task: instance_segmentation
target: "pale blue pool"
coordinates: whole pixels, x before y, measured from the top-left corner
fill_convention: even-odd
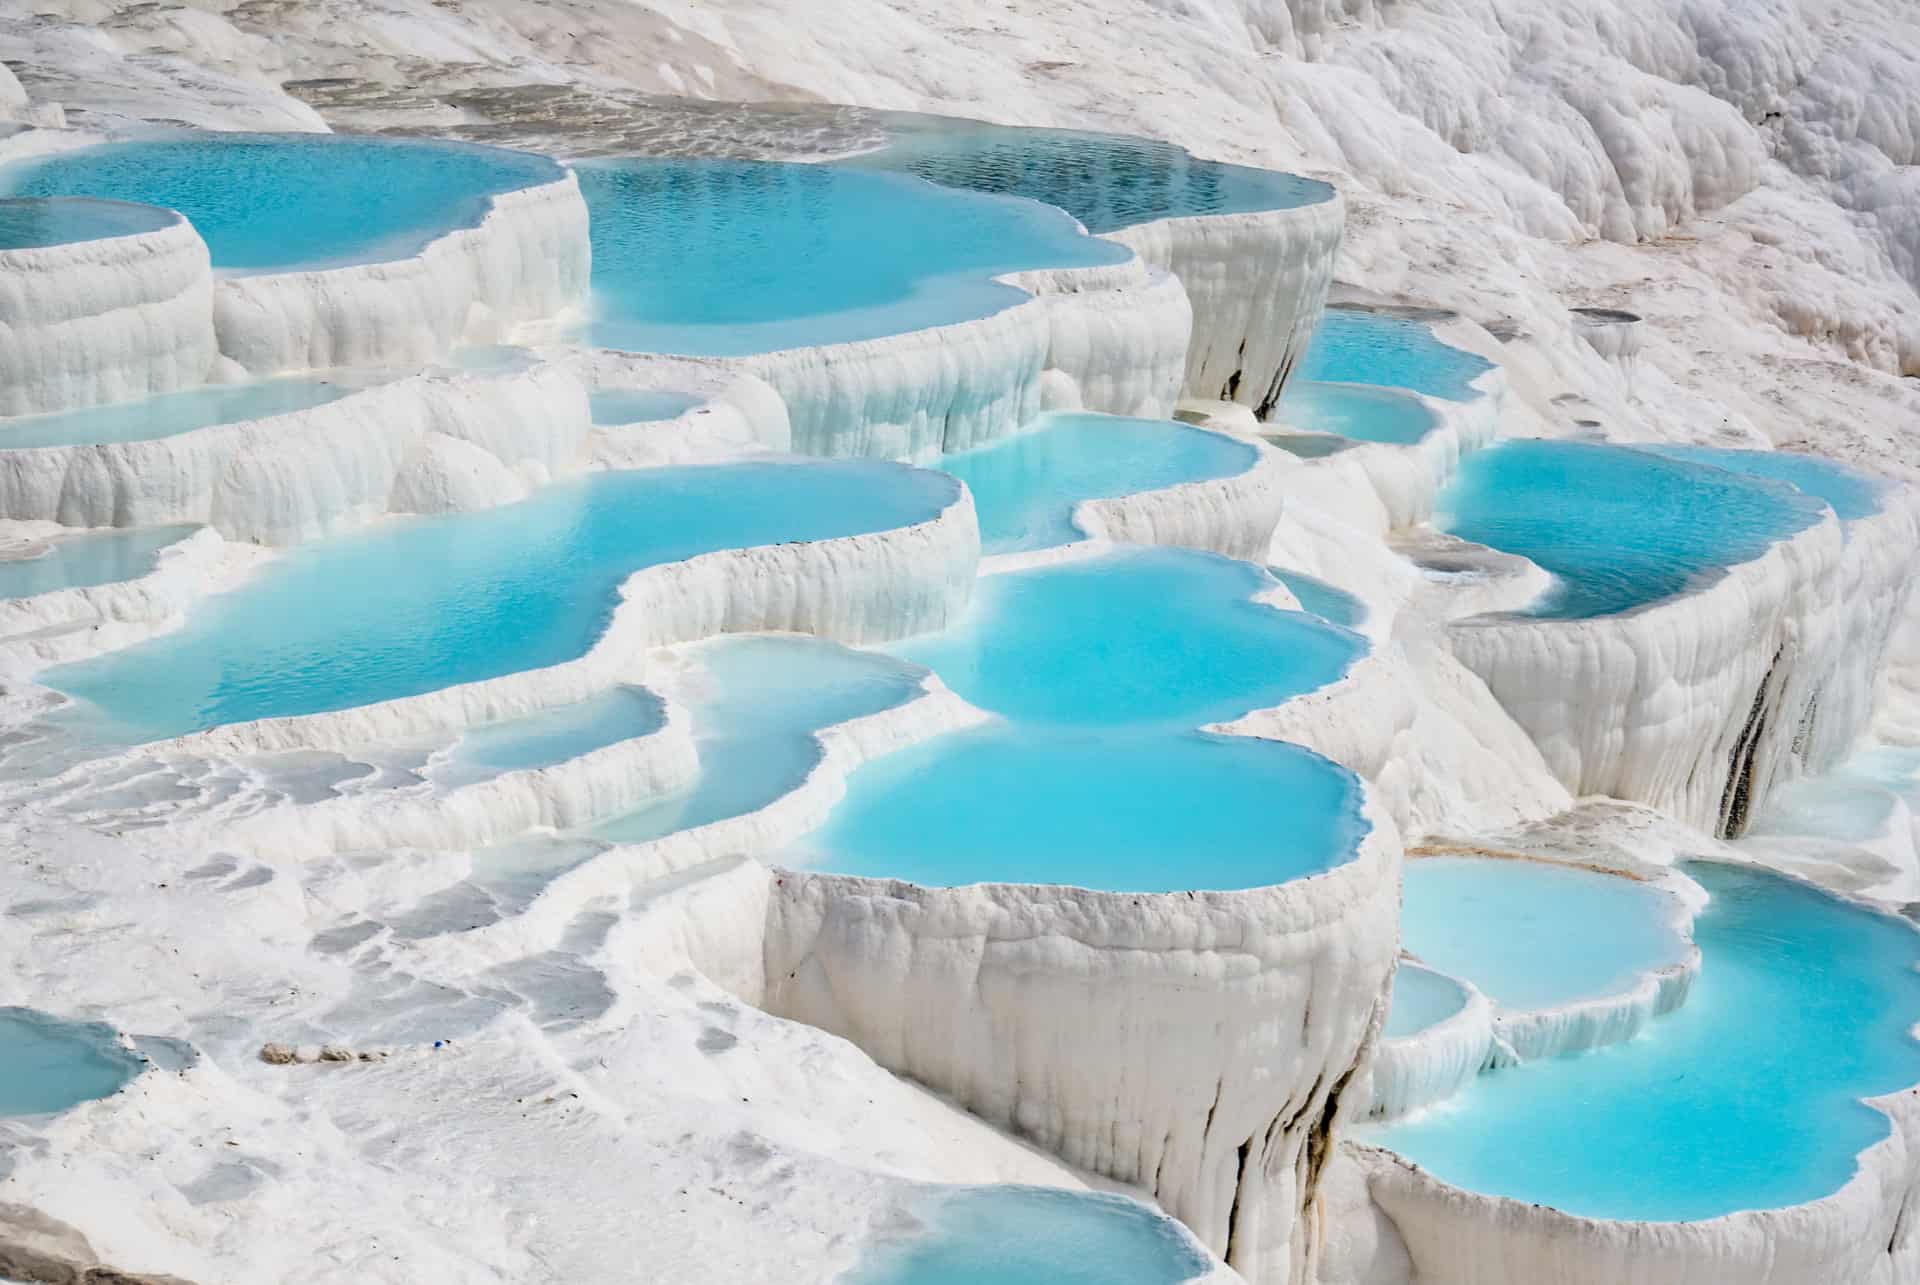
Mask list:
[[[1497,1005],[1516,1010],[1529,1010],[1624,993],[1643,975],[1685,961],[1690,947],[1673,917],[1680,909],[1671,895],[1652,884],[1575,867],[1535,861],[1468,857],[1425,857],[1407,862],[1403,883],[1402,944],[1405,949],[1442,972],[1471,982]]]
[[[597,837],[620,843],[642,842],[756,811],[800,786],[820,758],[817,730],[900,705],[920,692],[924,670],[891,657],[794,635],[763,635],[713,640],[691,651],[702,670],[699,696],[689,702],[701,770],[692,787],[596,826]]]
[[[645,389],[604,389],[591,394],[590,405],[593,424],[604,426],[616,426],[673,419],[701,404],[704,399],[690,394],[669,390]]]
[[[318,134],[254,134],[209,132],[95,146],[24,161],[0,171],[0,193],[33,196],[80,195],[129,201],[176,210],[186,216],[209,247],[214,268],[238,272],[261,272],[408,258],[445,231],[479,225],[494,195],[560,180],[565,170],[541,156],[453,142]]]
[[[156,232],[176,223],[176,216],[168,210],[126,202],[63,198],[24,197],[0,199],[0,251],[38,248]]]
[[[1438,417],[1406,390],[1362,385],[1306,381],[1296,378],[1289,381],[1279,403],[1278,416],[1292,427],[1342,437],[1350,440],[1405,445],[1414,444],[1439,425]]]
[[[1528,439],[1501,443],[1464,458],[1455,481],[1440,497],[1435,525],[1465,539],[1529,558],[1558,577],[1555,586],[1526,613],[1548,619],[1586,618],[1626,611],[1691,590],[1712,573],[1761,556],[1773,543],[1820,521],[1823,504],[1780,483],[1619,446]]]
[[[46,542],[46,551],[36,557],[0,560],[0,599],[22,598],[63,589],[90,587],[135,579],[153,571],[159,551],[189,535],[195,528],[189,524],[121,529],[51,537]]]
[[[1366,604],[1354,596],[1326,582],[1300,572],[1269,566],[1267,571],[1291,591],[1303,610],[1342,628],[1357,629],[1367,618]]]
[[[246,383],[215,385],[80,410],[0,419],[0,450],[73,445],[106,444],[160,439],[213,426],[286,414],[323,405],[365,387],[365,383],[306,377],[294,377]]]
[[[1396,971],[1388,1017],[1383,1033],[1384,1038],[1393,1039],[1414,1035],[1453,1017],[1464,1009],[1469,999],[1468,993],[1457,980],[1403,959]]]
[[[1817,456],[1787,451],[1734,450],[1683,446],[1644,446],[1640,448],[1671,458],[1702,464],[1791,485],[1811,496],[1826,502],[1843,521],[1854,521],[1880,512],[1881,498],[1891,483]]]
[[[627,158],[580,163],[576,168],[591,213],[593,311],[586,338],[594,345],[622,350],[724,356],[869,339],[989,316],[1029,297],[993,276],[1023,269],[1123,262],[1131,252],[1113,243],[1088,237],[1062,212],[1032,202],[950,191],[909,177],[826,165],[678,158]]]
[[[1686,1005],[1653,1023],[1642,1037],[1573,1059],[1549,1059],[1481,1076],[1449,1102],[1418,1117],[1359,1130],[1364,1139],[1390,1147],[1454,1185],[1593,1217],[1662,1221],[1705,1219],[1741,1210],[1779,1208],[1827,1196],[1849,1181],[1860,1151],[1888,1135],[1887,1119],[1860,1100],[1920,1083],[1920,1049],[1908,1032],[1920,1013],[1920,938],[1906,922],[1876,915],[1789,880],[1751,869],[1696,863],[1685,868],[1714,898],[1695,925],[1704,965]]]
[[[913,1210],[925,1228],[917,1234],[872,1244],[854,1270],[840,1278],[840,1285],[1181,1285],[1207,1274],[1213,1263],[1180,1224],[1141,1203],[1118,1196],[1017,1186],[929,1190]]]
[[[1365,650],[1365,640],[1304,613],[1278,610],[1250,600],[1272,582],[1259,568],[1208,553],[1159,548],[1125,550],[1090,559],[981,578],[967,614],[951,629],[898,644],[895,653],[934,670],[948,686],[975,705],[1022,723],[1087,726],[1154,725],[1188,728],[1265,708],[1337,680]]]
[[[98,1024],[62,1021],[34,1010],[10,1007],[0,1009],[0,1117],[50,1114],[114,1094],[144,1069],[141,1059],[121,1045],[110,1028]]]
[[[665,723],[665,705],[655,694],[639,688],[619,686],[589,698],[518,718],[468,729],[429,772],[439,785],[462,785],[491,778],[504,773],[542,768],[569,761],[605,747],[659,730]]]
[[[1216,433],[1172,422],[1088,414],[1058,414],[1044,417],[1034,429],[990,445],[945,457],[936,467],[965,481],[974,494],[984,549],[993,554],[1057,546],[1084,537],[1072,520],[1073,507],[1082,500],[1122,496],[1246,472],[1258,458],[1254,447]]]
[[[1290,174],[1200,159],[1171,144],[1144,138],[1063,130],[1001,126],[970,120],[893,112],[881,117],[890,135],[889,145],[848,162],[861,167],[908,172],[947,187],[1023,197],[1062,208],[1096,234],[1162,218],[1254,212],[1315,204],[1332,198],[1332,186]]]
[[[585,653],[604,629],[622,582],[637,569],[721,549],[835,537],[895,528],[930,519],[956,498],[959,486],[947,476],[874,461],[795,461],[607,473],[541,491],[528,501],[485,511],[403,522],[294,549],[241,588],[203,603],[182,630],[112,655],[48,671],[41,680],[88,703],[126,735],[154,739],[250,719],[315,713],[384,701],[571,660]]]
[[[1426,321],[1361,308],[1327,307],[1306,351],[1292,377],[1294,381],[1351,383],[1401,388],[1448,400],[1468,401],[1480,396],[1472,381],[1494,367],[1485,359],[1439,341]]]

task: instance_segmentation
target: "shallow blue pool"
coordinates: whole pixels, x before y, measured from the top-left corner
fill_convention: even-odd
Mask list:
[[[1653,885],[1619,876],[1545,862],[1476,857],[1428,857],[1408,862],[1403,876],[1402,947],[1442,972],[1469,981],[1497,1004],[1510,1009],[1537,1009],[1629,991],[1642,974],[1680,963],[1689,955],[1687,941],[1672,920],[1678,908],[1672,896]]]
[[[821,757],[814,731],[897,706],[918,695],[925,673],[920,668],[882,654],[850,649],[822,640],[792,635],[758,635],[714,640],[691,650],[702,671],[698,696],[689,702],[701,771],[691,787],[595,827],[596,836],[619,843],[642,842],[756,811],[799,787]]]
[[[1558,577],[1556,584],[1527,614],[1550,619],[1584,618],[1622,612],[1688,591],[1706,575],[1761,556],[1773,543],[1820,521],[1825,509],[1820,502],[1779,483],[1620,446],[1525,439],[1501,443],[1466,457],[1453,484],[1440,497],[1435,525],[1457,536],[1529,558]]]
[[[1383,1033],[1384,1038],[1393,1039],[1411,1036],[1448,1020],[1463,1010],[1468,1002],[1468,993],[1457,980],[1403,959],[1396,971],[1388,1017]]]
[[[720,549],[845,536],[929,520],[957,496],[958,485],[944,475],[873,461],[760,463],[608,473],[544,490],[527,501],[491,510],[403,522],[294,549],[245,586],[203,603],[183,630],[106,657],[49,671],[41,680],[94,705],[124,734],[153,739],[250,719],[315,713],[383,701],[571,660],[585,653],[604,629],[622,582],[635,570]]]
[[[23,598],[62,589],[90,587],[135,579],[153,570],[159,551],[189,535],[195,528],[188,524],[91,532],[49,538],[46,551],[35,557],[0,561],[0,598]]]
[[[40,1115],[62,1111],[84,1102],[110,1096],[139,1074],[145,1063],[119,1043],[111,1029],[98,1024],[61,1021],[34,1010],[12,1007],[0,1009],[0,1116]]]
[[[305,376],[247,383],[215,385],[80,410],[0,419],[0,450],[71,445],[104,444],[161,439],[207,427],[297,412],[334,401],[366,385]]]
[[[621,686],[588,698],[518,718],[469,728],[432,768],[429,775],[440,785],[461,785],[491,778],[504,773],[542,768],[569,761],[604,747],[658,731],[665,723],[665,704],[655,695],[643,689]]]
[[[1367,609],[1360,599],[1326,582],[1300,572],[1269,566],[1268,572],[1287,587],[1305,611],[1342,628],[1357,629],[1367,618]]]
[[[0,198],[0,251],[28,249],[151,233],[173,225],[177,218],[169,211],[149,206],[113,201],[32,197]]]
[[[1404,445],[1416,443],[1439,424],[1437,416],[1404,389],[1348,384],[1304,381],[1296,378],[1289,381],[1278,407],[1278,416],[1295,428],[1330,434],[1352,440]]]
[[[937,467],[962,479],[973,492],[985,551],[995,554],[1061,545],[1083,537],[1072,521],[1072,509],[1082,500],[1123,496],[1189,482],[1237,475],[1251,468],[1258,456],[1252,445],[1174,422],[1085,414],[1047,415],[1034,430],[977,449],[944,457]]]
[[[1790,485],[1828,504],[1843,521],[1853,521],[1880,512],[1881,498],[1891,483],[1817,456],[1787,451],[1734,450],[1683,446],[1644,446],[1640,448],[1666,457],[1706,465]]]
[[[1406,1121],[1362,1128],[1361,1137],[1396,1150],[1456,1186],[1596,1217],[1660,1221],[1703,1219],[1746,1209],[1774,1209],[1831,1195],[1852,1176],[1859,1152],[1888,1134],[1886,1118],[1859,1100],[1920,1083],[1920,1047],[1907,1032],[1920,1014],[1920,937],[1909,924],[1861,910],[1803,885],[1752,869],[1696,863],[1685,868],[1714,898],[1694,930],[1705,963],[1687,1003],[1635,1040],[1576,1058],[1541,1061],[1479,1077],[1449,1103]]]
[[[702,398],[679,391],[651,389],[604,389],[591,394],[590,403],[593,424],[604,426],[615,426],[673,419],[701,404]]]
[[[1296,381],[1354,383],[1408,389],[1446,400],[1469,401],[1480,395],[1471,382],[1494,367],[1485,359],[1439,341],[1425,321],[1357,308],[1328,307],[1292,377]]]
[[[841,1285],[1181,1285],[1206,1274],[1213,1264],[1179,1223],[1142,1204],[1119,1196],[1016,1186],[932,1190],[919,1201],[913,1213],[925,1223],[921,1233],[872,1245],[854,1271],[840,1278]]]
[[[1002,126],[968,120],[892,112],[881,117],[890,135],[889,145],[848,162],[861,167],[908,172],[942,186],[1028,198],[1062,208],[1096,234],[1163,218],[1255,212],[1314,204],[1332,198],[1333,187],[1301,176],[1195,158],[1174,145],[1144,138],[1061,130]]]
[[[1036,203],[950,191],[911,178],[829,165],[677,158],[630,158],[582,163],[576,168],[591,213],[594,317],[586,336],[594,345],[624,350],[724,356],[868,339],[984,317],[1023,301],[1026,293],[991,278],[1015,270],[1114,263],[1129,257],[1123,246],[1085,236],[1067,215]]]
[[[85,195],[166,207],[184,214],[207,244],[215,267],[243,273],[408,258],[443,232],[480,223],[494,195],[559,180],[565,171],[553,161],[535,155],[453,142],[318,134],[208,133],[96,146],[25,161],[0,172],[0,192],[28,196]]]
[[[1366,648],[1361,638],[1300,612],[1277,610],[1250,600],[1272,582],[1259,568],[1219,556],[1180,549],[1130,549],[1080,561],[981,578],[967,615],[951,629],[899,644],[895,653],[934,670],[948,686],[975,705],[1023,723],[1086,726],[1155,725],[1185,728],[1236,717],[1326,685],[1341,676]]]

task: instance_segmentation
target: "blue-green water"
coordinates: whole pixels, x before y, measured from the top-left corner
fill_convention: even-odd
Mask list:
[[[1469,401],[1480,395],[1471,382],[1494,367],[1484,359],[1441,342],[1424,321],[1356,308],[1328,307],[1324,313],[1307,350],[1292,375],[1294,381],[1364,384],[1408,389],[1446,400]]]
[[[214,385],[132,401],[51,414],[0,419],[0,450],[70,445],[103,444],[161,439],[208,427],[301,411],[336,400],[365,385],[310,377],[274,379],[249,383]]]
[[[1415,443],[1438,425],[1438,417],[1405,390],[1349,384],[1304,381],[1297,378],[1289,380],[1278,407],[1278,415],[1291,427],[1339,436],[1352,440],[1405,445]]]
[[[1117,1196],[1015,1186],[930,1190],[916,1211],[927,1223],[921,1234],[873,1244],[853,1271],[840,1278],[840,1285],[1182,1285],[1209,1272],[1212,1262],[1178,1223],[1143,1204]]]
[[[1167,217],[1242,213],[1291,208],[1332,199],[1332,186],[1290,174],[1199,159],[1170,144],[1144,138],[1061,130],[1000,126],[976,121],[900,113],[881,117],[890,135],[889,145],[848,162],[859,167],[907,172],[943,186],[1027,198],[1065,209],[1096,235]]]
[[[604,426],[615,426],[672,419],[701,404],[703,399],[690,394],[669,390],[643,389],[604,389],[591,394],[590,403],[593,424]]]
[[[109,656],[48,671],[41,680],[94,706],[123,733],[154,740],[236,721],[338,710],[559,663],[583,655],[603,631],[625,577],[642,568],[727,548],[837,537],[909,525],[932,518],[959,493],[957,483],[944,475],[874,461],[761,463],[609,473],[546,489],[526,501],[486,511],[400,522],[294,549],[241,588],[202,603],[182,630]]]
[[[197,133],[144,141],[106,144],[24,161],[0,171],[0,193],[35,196],[80,195],[137,202],[176,210],[186,216],[209,247],[214,267],[239,272],[258,272],[407,258],[445,231],[479,224],[493,195],[559,180],[565,173],[554,161],[530,154],[452,142],[314,134]]]
[[[1780,483],[1620,446],[1525,439],[1501,443],[1466,457],[1453,484],[1440,496],[1435,525],[1465,539],[1529,558],[1558,577],[1556,585],[1527,612],[1543,619],[1575,619],[1622,612],[1688,591],[1708,574],[1761,556],[1773,543],[1822,520],[1823,504]]]
[[[101,531],[51,537],[46,552],[34,558],[0,560],[0,598],[21,598],[68,588],[83,588],[135,579],[152,571],[159,552],[195,530],[189,524]]]
[[[521,717],[467,729],[431,772],[433,779],[443,785],[466,784],[509,772],[542,768],[565,762],[613,744],[652,733],[665,724],[664,704],[657,696],[643,689],[620,686],[586,699]]]
[[[945,457],[936,467],[965,481],[974,494],[984,549],[992,554],[1043,548],[1072,542],[1083,537],[1072,521],[1073,507],[1082,500],[1121,496],[1245,472],[1258,459],[1254,447],[1222,435],[1172,422],[1088,414],[1047,415],[1033,430],[984,447]]]
[[[906,176],[862,171],[835,165],[671,158],[627,158],[583,163],[576,168],[591,214],[594,316],[586,337],[595,345],[623,350],[723,356],[869,339],[983,317],[1019,303],[1028,295],[991,278],[1015,270],[1121,262],[1130,254],[1121,246],[1085,236],[1062,212],[1031,202],[945,190]]]
[[[175,216],[167,210],[127,202],[33,197],[0,198],[0,251],[27,249],[136,235],[160,230],[175,223]]]
[[[1623,877],[1544,862],[1474,857],[1429,857],[1408,862],[1403,876],[1402,947],[1444,973],[1470,982],[1497,1004],[1510,1009],[1537,1009],[1625,992],[1644,974],[1685,960],[1688,945],[1671,920],[1678,909],[1672,897],[1655,886]]]
[[[110,1028],[96,1024],[61,1021],[32,1009],[0,1007],[0,1117],[49,1114],[115,1093],[143,1069],[142,1061],[119,1044]]]
[[[1411,1036],[1438,1024],[1460,1012],[1466,1005],[1468,994],[1456,980],[1403,959],[1396,971],[1389,1013],[1383,1034],[1388,1039]]]
[[[1735,450],[1682,446],[1645,446],[1638,448],[1671,458],[1710,466],[1787,484],[1830,505],[1841,520],[1852,521],[1878,513],[1889,482],[1813,455],[1786,451]]]
[[[1359,1130],[1364,1139],[1390,1147],[1454,1185],[1593,1217],[1662,1221],[1704,1219],[1743,1210],[1780,1208],[1830,1195],[1852,1177],[1859,1152],[1888,1135],[1886,1118],[1859,1100],[1920,1083],[1920,1047],[1908,1033],[1920,1013],[1920,938],[1909,923],[1863,911],[1817,890],[1756,870],[1697,862],[1685,868],[1713,897],[1694,928],[1704,965],[1687,1003],[1636,1039],[1576,1058],[1544,1060],[1481,1076],[1452,1101],[1404,1121]]]
[[[1358,598],[1326,582],[1300,572],[1269,566],[1267,571],[1291,591],[1303,610],[1337,626],[1348,629],[1357,629],[1367,618],[1367,608]]]

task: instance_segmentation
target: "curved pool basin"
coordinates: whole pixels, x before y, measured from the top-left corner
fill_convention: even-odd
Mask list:
[[[0,1011],[0,1117],[50,1114],[114,1094],[140,1073],[146,1063],[120,1043],[110,1028],[94,1023],[67,1022],[28,1008],[8,1007]]]
[[[1031,430],[981,448],[944,457],[934,466],[965,481],[974,495],[985,553],[994,554],[1051,547],[1084,538],[1072,519],[1079,501],[1130,495],[1191,482],[1234,476],[1251,468],[1259,457],[1254,447],[1220,434],[1174,422],[1077,413],[1047,415]]]
[[[1406,390],[1346,383],[1316,382],[1295,378],[1288,382],[1276,412],[1277,418],[1296,428],[1358,441],[1411,446],[1440,425],[1438,417]]]
[[[125,402],[49,414],[0,419],[0,450],[76,445],[108,444],[163,439],[204,428],[297,412],[332,402],[366,386],[365,380],[289,377],[246,383],[212,385]]]
[[[644,389],[603,389],[590,394],[591,421],[598,426],[617,426],[674,419],[702,403],[704,399],[696,395],[670,390]]]
[[[0,197],[0,253],[132,236],[160,231],[174,225],[179,217],[169,210],[130,202],[69,197]]]
[[[540,769],[568,761],[616,743],[652,733],[665,725],[665,706],[658,696],[641,688],[620,686],[586,699],[518,718],[469,728],[429,766],[428,774],[438,785],[453,786],[484,780],[509,772]]]
[[[1291,379],[1313,383],[1333,382],[1402,388],[1450,401],[1470,401],[1481,395],[1472,382],[1495,367],[1485,359],[1440,341],[1425,320],[1361,308],[1333,306],[1326,309]]]
[[[1832,507],[1841,520],[1851,522],[1880,512],[1882,497],[1892,484],[1887,481],[1820,457],[1797,452],[1720,449],[1707,447],[1643,445],[1637,448],[1669,458],[1691,462],[1790,485]]]
[[[0,559],[0,599],[24,598],[64,589],[93,587],[136,579],[153,571],[159,552],[197,530],[193,525],[168,525],[54,536],[45,540],[44,551],[30,557]]]
[[[636,157],[580,163],[576,168],[591,216],[593,315],[585,339],[605,348],[699,356],[733,356],[870,339],[981,318],[1026,300],[1026,293],[993,277],[1020,270],[1113,264],[1130,257],[1125,247],[1086,236],[1068,215],[1038,203],[947,190],[907,176],[849,169],[845,166],[733,160]]]
[[[1384,1039],[1398,1039],[1415,1035],[1455,1016],[1464,1010],[1470,999],[1470,992],[1456,979],[1404,959],[1395,974],[1388,1017],[1382,1034]]]
[[[1368,610],[1360,599],[1327,582],[1300,572],[1269,566],[1268,573],[1286,586],[1304,611],[1344,629],[1358,629],[1367,620]]]
[[[561,180],[565,169],[545,157],[464,143],[366,136],[205,132],[93,146],[20,162],[0,172],[0,193],[28,196],[80,195],[166,207],[184,215],[207,244],[215,269],[245,273],[337,266],[410,257],[448,230],[479,225],[495,195]]]

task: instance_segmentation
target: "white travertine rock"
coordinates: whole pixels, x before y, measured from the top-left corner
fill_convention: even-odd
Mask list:
[[[622,425],[595,425],[590,437],[594,466],[611,469],[695,463],[755,452],[785,453],[792,449],[792,435],[786,403],[775,389],[764,380],[714,360],[621,353],[610,350],[588,350],[571,359],[594,392],[653,391],[677,393],[698,399],[697,404],[669,419]]]
[[[1468,982],[1448,977],[1460,988],[1465,1001],[1455,1013],[1411,1035],[1381,1038],[1375,1046],[1371,1063],[1367,1115],[1379,1119],[1392,1119],[1448,1099],[1484,1069],[1496,1049],[1493,1007],[1484,994]]]
[[[1179,546],[1220,553],[1227,557],[1257,561],[1263,559],[1281,515],[1286,489],[1298,475],[1290,456],[1255,439],[1241,439],[1257,453],[1250,469],[1225,478],[1200,480],[1127,496],[1080,501],[1073,510],[1073,521],[1089,538],[1123,543]]]

